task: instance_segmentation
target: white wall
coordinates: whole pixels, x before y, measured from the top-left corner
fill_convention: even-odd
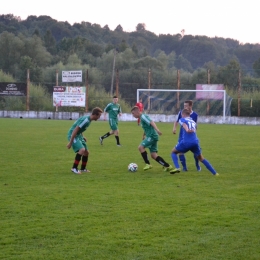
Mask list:
[[[40,112],[34,111],[0,111],[0,118],[19,118],[40,119],[44,119],[67,120],[76,120],[81,116],[85,113],[73,112],[54,112],[38,111]],[[225,122],[222,116],[199,116],[198,121],[200,123],[224,124],[235,124],[256,125],[260,125],[260,117],[226,117]],[[176,119],[176,115],[169,115],[153,114],[148,115],[156,122],[168,122],[173,123]],[[123,113],[119,121],[135,121],[136,119],[129,113]],[[103,120],[103,114],[100,119]]]

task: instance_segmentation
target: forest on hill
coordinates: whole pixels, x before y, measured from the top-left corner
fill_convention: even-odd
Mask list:
[[[72,25],[67,22],[58,21],[48,16],[29,16],[24,20],[12,14],[0,15],[0,71],[10,75],[17,81],[26,82],[26,70],[30,68],[30,79],[35,85],[40,84],[50,91],[55,82],[55,72],[65,70],[77,70],[88,71],[89,79],[89,84],[100,90],[110,91],[113,63],[115,61],[115,70],[119,71],[120,92],[123,97],[136,99],[136,88],[147,88],[148,70],[152,72],[151,81],[152,88],[177,88],[177,71],[180,71],[180,89],[195,89],[195,84],[208,82],[208,74],[210,70],[210,84],[224,84],[226,88],[236,91],[241,74],[242,90],[249,92],[259,91],[260,81],[260,44],[242,44],[235,39],[216,37],[211,38],[206,36],[177,34],[163,34],[157,35],[147,30],[144,23],[136,24],[136,30],[132,32],[125,32],[120,23],[113,31],[107,26],[102,27],[98,24],[94,24],[84,21]]]

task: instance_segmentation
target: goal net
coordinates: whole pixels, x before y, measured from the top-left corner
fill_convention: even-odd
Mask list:
[[[231,104],[232,98],[226,94],[226,90],[181,90],[159,89],[137,89],[137,102],[141,98],[144,106],[144,110],[150,113],[161,114],[177,114],[182,108],[183,110],[183,105],[186,100],[193,100],[193,110],[197,112],[200,116],[223,116],[224,118],[231,115]]]

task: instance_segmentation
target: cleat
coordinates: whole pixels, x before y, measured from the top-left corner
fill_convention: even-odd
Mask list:
[[[169,167],[163,167],[163,171],[165,172],[169,172],[169,171],[173,170],[173,168],[170,164]]]
[[[84,169],[80,171],[83,172],[87,173],[91,172],[91,171],[87,169]]]
[[[201,166],[197,166],[197,171],[201,171]]]
[[[187,172],[188,171],[186,167],[183,167],[182,171],[186,171]]]
[[[217,173],[213,174],[213,176],[220,176],[218,175],[220,174]]]
[[[71,171],[72,172],[76,174],[81,174],[81,171],[75,168],[72,168]]]
[[[146,165],[143,169],[144,171],[148,170],[152,168],[152,165],[148,164],[146,164]]]
[[[99,137],[100,144],[103,145],[103,141],[102,137]]]
[[[180,173],[178,172],[180,172],[180,168],[174,168],[176,169],[172,169],[170,172],[170,174]]]
[[[123,146],[121,144],[117,144],[118,148],[119,147]]]

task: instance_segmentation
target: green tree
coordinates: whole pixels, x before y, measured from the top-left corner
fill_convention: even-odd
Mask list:
[[[218,73],[217,75],[217,79],[219,83],[219,84],[223,84],[227,86],[231,89],[236,89],[238,85],[238,79],[239,71],[241,68],[239,62],[236,60],[231,60],[228,65],[220,68]]]
[[[51,60],[51,55],[46,49],[43,45],[43,43],[41,39],[35,35],[32,37],[27,38],[21,35],[19,35],[20,41],[21,39],[24,43],[23,57],[24,55],[31,57],[33,63],[38,66],[41,67],[45,67],[50,64]]]
[[[44,43],[47,50],[49,52],[52,54],[55,54],[56,52],[56,41],[52,34],[50,30],[47,30],[44,36]]]
[[[14,71],[15,64],[19,64],[21,55],[22,55],[25,43],[20,38],[16,37],[13,33],[3,32],[0,36],[0,68],[11,73],[15,72]]]
[[[121,42],[121,43],[118,47],[119,52],[124,52],[127,48],[128,46],[125,40],[123,39]]]
[[[137,47],[135,43],[133,43],[132,46],[132,50],[136,55],[137,57],[138,55],[138,51]]]
[[[174,64],[177,69],[182,69],[189,72],[192,72],[193,69],[190,62],[185,58],[181,55],[179,55],[175,61]]]
[[[253,63],[253,68],[255,73],[259,78],[260,76],[260,58],[258,59]]]
[[[146,25],[143,23],[138,23],[136,27],[136,31],[138,32],[142,32],[140,33],[145,32],[146,28]]]

